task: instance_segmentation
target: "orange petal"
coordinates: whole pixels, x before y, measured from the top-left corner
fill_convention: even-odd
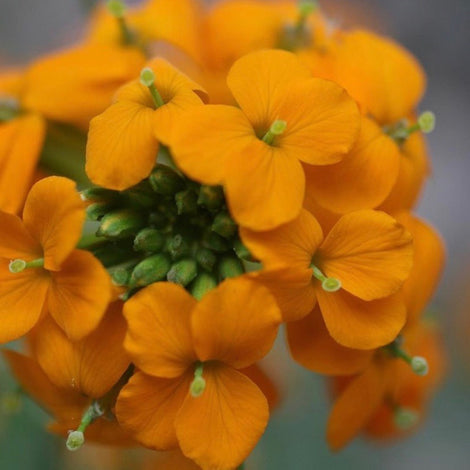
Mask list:
[[[235,278],[226,280],[215,289],[206,294],[193,310],[191,321],[195,349],[198,357],[201,361],[218,360],[237,368],[247,367],[261,359],[270,351],[276,337],[281,318],[279,309],[274,299],[266,288],[246,278]]]
[[[37,403],[56,418],[66,419],[76,426],[80,423],[82,413],[89,399],[83,396],[78,393],[56,387],[42,370],[37,362],[30,358],[16,352],[3,349],[2,353],[4,358],[8,363],[11,370],[21,386]]]
[[[33,354],[50,380],[57,386],[63,389],[70,389],[92,398],[101,398],[116,384],[129,365],[130,361],[122,345],[127,327],[126,323],[121,313],[121,307],[119,303],[113,303],[110,307],[97,329],[81,341],[71,342],[57,325],[51,317],[47,317],[33,330],[33,334],[30,336]]]
[[[76,189],[74,181],[62,177],[52,176],[41,180],[34,185],[29,193],[24,207],[23,218],[25,226],[31,235],[40,242],[44,253],[44,266],[46,270],[58,271],[64,261],[76,246],[81,236],[82,227],[85,219],[85,212],[83,203]]]
[[[350,293],[364,300],[371,300],[381,298],[397,292],[409,275],[413,260],[412,238],[408,231],[392,217],[382,212],[369,210],[363,210],[344,215],[331,230],[319,249],[317,254],[318,266],[327,276],[339,279],[344,289]]]
[[[32,113],[23,115],[9,122],[0,123],[0,209],[12,213],[18,213],[23,206],[27,193],[30,188],[43,145],[46,130],[44,119],[40,116]]]
[[[268,402],[269,408],[271,412],[279,406],[281,399],[280,393],[278,388],[269,375],[257,364],[255,364],[240,370],[241,373],[245,375],[262,391]]]
[[[302,210],[296,219],[273,230],[265,232],[255,232],[242,227],[240,230],[240,235],[244,243],[255,258],[262,262],[264,268],[271,269],[281,266],[296,267],[300,269],[304,269],[309,268],[314,254],[317,250],[323,239],[323,235],[321,227],[313,215],[306,210]]]
[[[193,371],[191,370],[180,377],[165,379],[151,377],[141,372],[135,373],[121,391],[118,397],[116,405],[116,415],[121,426],[132,434],[134,438],[147,447],[162,450],[174,448],[178,446],[175,429],[175,418],[180,409],[189,390],[191,382],[194,378]]]
[[[313,308],[316,302],[316,298],[314,286],[312,282],[312,273],[311,269],[293,269],[289,267],[272,270],[257,271],[249,273],[249,277],[267,287],[275,299],[282,313],[283,321],[287,322],[299,320],[308,314]]]
[[[402,297],[398,294],[386,298],[369,301],[364,301],[342,290],[332,293],[326,292],[319,287],[317,291],[317,300],[327,328],[330,334],[336,342],[348,348],[369,350],[383,346],[393,341],[398,335],[406,320],[406,311]]]
[[[125,100],[117,102],[91,121],[88,137],[86,171],[92,182],[110,189],[124,190],[138,183],[149,175],[156,162],[159,145],[153,133],[154,117],[154,109],[151,100],[150,93],[137,83],[130,84],[147,94],[148,103],[144,105],[138,102]]]
[[[40,268],[31,268],[19,273],[11,274],[8,269],[9,261],[5,260],[0,260],[0,316],[1,320],[0,337],[0,343],[5,343],[19,338],[28,332],[38,321],[43,310],[50,281],[50,279],[46,271]]]
[[[241,225],[254,230],[269,230],[291,221],[297,217],[301,210],[304,197],[305,178],[302,166],[295,156],[289,154],[281,148],[277,148],[266,144],[259,139],[253,138],[249,144],[237,154],[233,153],[227,160],[226,190],[228,198],[228,205],[236,221]]]
[[[445,250],[443,240],[435,229],[420,219],[408,213],[403,213],[397,216],[397,220],[400,222],[409,230],[413,237],[414,257],[413,267],[409,277],[405,282],[403,286],[403,292],[405,303],[407,307],[408,323],[417,320],[430,300],[436,288],[444,267],[445,259]]]
[[[205,389],[202,395],[196,398],[188,395],[182,407],[177,416],[175,423],[178,440],[183,453],[204,468],[223,470],[234,469],[243,462],[253,449],[262,435],[267,424],[269,416],[268,404],[263,394],[254,383],[241,373],[223,365],[213,365],[204,368]]]
[[[394,123],[407,116],[412,112],[421,98],[425,88],[425,75],[420,65],[411,54],[395,42],[366,31],[357,30],[343,35],[342,40],[334,51],[335,71],[330,78],[341,85],[381,124]]]
[[[336,401],[329,417],[327,431],[327,438],[329,446],[334,450],[339,450],[351,441],[356,435],[362,431],[373,414],[380,405],[384,396],[384,380],[380,365],[373,363],[363,373],[352,380]]]
[[[280,50],[263,50],[250,53],[237,60],[232,67],[227,77],[227,83],[235,99],[251,123],[259,130],[267,131],[275,119],[286,119],[277,115],[277,104],[272,97],[278,95],[279,89],[281,94],[285,94],[288,89],[291,93],[295,88],[290,88],[289,83],[295,81],[297,86],[299,81],[311,77],[309,70],[305,67],[293,53]]]
[[[287,124],[285,132],[275,140],[276,145],[282,148],[288,154],[306,163],[314,165],[329,165],[341,161],[350,150],[358,137],[360,126],[360,115],[357,105],[349,96],[344,89],[333,82],[316,78],[312,78],[292,85],[287,84],[285,88],[276,90],[276,94],[271,97],[273,112],[269,117],[269,125],[264,129],[265,133],[274,120],[279,119],[284,120]]]
[[[319,308],[317,307],[308,315],[300,321],[287,323],[287,338],[291,354],[295,361],[308,369],[321,374],[332,375],[349,375],[357,373],[365,369],[370,362],[374,351],[365,351],[352,349],[343,347],[332,338],[327,330]]]
[[[398,177],[401,157],[398,146],[387,136],[375,122],[363,116],[360,134],[354,146],[345,158],[337,164],[319,167],[318,166],[304,165],[306,180],[306,191],[321,205],[331,211],[338,213],[347,213],[357,210],[374,208],[383,202],[391,191]]]
[[[190,317],[197,301],[181,286],[170,283],[154,283],[139,292],[126,302],[124,311],[128,324],[128,333],[125,340],[125,346],[137,366],[146,373],[153,376],[170,378],[180,376],[196,359],[193,346],[190,328]]]
[[[102,265],[90,252],[75,249],[63,264],[60,272],[52,273],[52,281],[48,296],[48,309],[51,315],[71,341],[78,341],[93,331],[99,324],[111,299],[111,282],[108,274]]]
[[[387,212],[392,213],[403,210],[410,210],[416,203],[422,191],[425,182],[430,172],[430,161],[425,139],[422,133],[416,132],[409,137],[403,145],[401,150],[400,169],[397,181],[388,197],[379,208]]]
[[[52,120],[69,123],[87,130],[90,119],[100,113],[109,105],[114,94],[120,86],[137,76],[145,61],[144,55],[137,48],[95,44],[77,47],[42,57],[32,64],[27,73],[25,92],[22,104],[28,109],[34,110]]]
[[[42,250],[38,241],[34,240],[24,226],[20,218],[12,214],[5,213],[0,211],[0,257],[12,260],[17,258],[29,261],[42,257]]]
[[[172,154],[177,165],[190,177],[200,182],[213,185],[222,183],[227,173],[227,156],[238,156],[243,155],[245,147],[255,138],[253,128],[245,116],[238,108],[220,105],[207,105],[193,108],[182,116],[174,133],[174,137],[171,146]]]

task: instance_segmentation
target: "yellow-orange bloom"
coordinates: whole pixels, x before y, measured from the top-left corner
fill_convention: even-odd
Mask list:
[[[164,283],[153,284],[138,293],[126,303],[125,314],[129,324],[129,331],[125,341],[125,346],[139,370],[119,394],[116,410],[119,422],[133,433],[136,439],[148,447],[166,449],[180,446],[183,453],[205,469],[232,469],[241,464],[251,451],[262,434],[267,423],[269,414],[267,401],[260,389],[241,371],[263,357],[271,349],[281,319],[279,310],[267,289],[242,277],[225,281],[197,302],[180,286]]]
[[[98,401],[103,411],[109,414],[112,410],[117,393],[112,390],[128,367],[129,359],[122,345],[126,329],[126,324],[121,313],[121,305],[116,303],[111,305],[97,329],[84,339],[77,342],[71,342],[49,316],[33,330],[30,340],[33,357],[27,357],[12,351],[3,351],[4,356],[22,388],[26,392],[54,418],[54,422],[49,425],[49,429],[66,437],[69,431],[78,427],[85,411],[94,399]],[[108,444],[121,445],[129,445],[133,443],[132,439],[117,425],[116,421],[108,418],[95,420],[86,430],[87,440]]]
[[[423,417],[427,403],[443,375],[445,362],[439,337],[436,330],[430,324],[420,323],[404,332],[404,344],[409,354],[426,358],[430,371],[425,375],[417,375],[406,362],[392,356],[387,351],[379,350],[370,364],[363,372],[355,376],[335,379],[336,399],[328,421],[327,440],[332,450],[339,450],[362,431],[366,431],[372,437],[394,437],[413,430]],[[407,421],[403,421],[402,414],[406,414]]]
[[[155,59],[147,65],[154,75],[153,85],[157,91],[162,101],[159,105],[155,103],[150,90],[137,79],[122,87],[116,95],[114,104],[101,114],[92,120],[88,137],[86,172],[93,182],[110,189],[123,190],[138,183],[149,175],[155,164],[160,143],[167,145],[172,143],[174,129],[183,111],[191,107],[202,105],[201,97],[205,98],[205,93],[202,88],[163,59]]]
[[[320,225],[310,213],[304,210],[297,219],[270,232],[255,232],[245,229],[240,232],[243,241],[255,257],[263,263],[265,270],[251,275],[270,288],[278,301],[286,321],[298,320],[308,314],[318,301],[325,323],[332,337],[343,346],[360,349],[372,349],[393,341],[404,324],[406,314],[403,302],[397,293],[410,272],[412,261],[412,240],[410,234],[393,218],[382,212],[368,210],[358,211],[342,216],[324,238]]]
[[[85,214],[83,204],[72,181],[62,177],[50,177],[37,182],[28,194],[23,213],[23,220],[14,215],[0,212],[0,224],[2,228],[0,235],[0,290],[2,327],[0,331],[0,342],[6,342],[21,337],[26,333],[48,312],[71,339],[77,340],[91,332],[98,324],[110,299],[111,289],[109,276],[102,265],[91,253],[74,249],[80,237]]]
[[[304,198],[305,178],[301,162],[313,165],[328,165],[340,161],[353,146],[359,130],[359,115],[356,105],[340,87],[329,81],[311,78],[309,73],[292,53],[276,50],[268,50],[248,54],[235,63],[227,78],[228,84],[240,108],[218,105],[209,105],[192,109],[183,116],[177,128],[171,149],[177,165],[193,179],[208,184],[224,184],[231,213],[240,224],[255,230],[267,230],[294,219],[300,212]]]

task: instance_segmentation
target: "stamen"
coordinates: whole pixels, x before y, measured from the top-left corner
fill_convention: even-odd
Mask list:
[[[9,263],[9,271],[12,273],[19,273],[23,271],[27,268],[37,268],[44,267],[44,258],[38,258],[38,259],[27,262],[21,259],[17,259],[13,260]]]
[[[155,75],[152,69],[147,67],[141,71],[140,80],[141,84],[148,87],[155,105],[157,109],[165,104],[162,98],[155,85]]]
[[[321,270],[312,263],[310,266],[313,272],[313,277],[321,281],[322,285],[322,289],[328,292],[335,292],[341,289],[342,285],[341,281],[339,279],[328,277],[323,274]]]
[[[270,128],[263,137],[262,140],[269,145],[272,145],[276,136],[280,136],[281,135],[285,132],[287,125],[286,121],[280,120],[275,120],[272,124]]]
[[[204,391],[206,386],[206,380],[202,377],[204,364],[199,362],[195,369],[194,375],[194,379],[190,386],[190,393],[192,397],[196,398],[202,395]]]

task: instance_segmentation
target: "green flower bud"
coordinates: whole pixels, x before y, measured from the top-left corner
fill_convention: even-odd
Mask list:
[[[162,281],[166,278],[167,274],[171,267],[171,261],[168,255],[164,254],[157,254],[147,258],[136,265],[132,272],[129,283],[130,288],[143,287],[156,282]]]
[[[196,277],[198,273],[197,264],[195,260],[188,258],[175,262],[167,274],[167,280],[171,282],[186,286],[192,282]]]
[[[167,228],[169,224],[169,220],[168,216],[163,213],[159,211],[155,211],[151,213],[150,214],[148,218],[148,224],[152,227],[162,230],[166,229]]]
[[[168,240],[166,248],[172,258],[172,259],[176,260],[184,257],[190,254],[191,249],[190,245],[186,239],[180,234],[176,234]]]
[[[135,256],[132,249],[132,246],[129,240],[108,241],[104,239],[105,244],[94,248],[91,250],[95,257],[97,257],[104,266],[114,266],[122,263],[126,261]]]
[[[204,234],[202,242],[203,246],[214,251],[218,253],[222,253],[227,251],[230,249],[230,245],[227,240],[216,233],[212,231],[208,231]]]
[[[213,289],[217,286],[217,281],[214,275],[210,274],[206,272],[201,272],[203,273],[198,274],[192,283],[189,290],[192,295],[198,300],[202,299],[206,293]]]
[[[166,238],[164,234],[157,230],[153,228],[143,228],[137,235],[134,240],[133,246],[135,251],[146,252],[158,252],[162,250],[166,242]]]
[[[142,207],[145,208],[151,208],[155,206],[156,201],[155,194],[153,190],[151,185],[147,179],[137,185],[125,191],[124,194],[127,200],[127,205],[135,207],[138,209]]]
[[[238,276],[244,274],[245,271],[241,262],[237,257],[233,256],[224,256],[220,262],[218,268],[219,275],[221,279],[224,279]]]
[[[217,261],[217,257],[214,252],[207,248],[202,247],[197,250],[195,254],[195,258],[198,264],[203,268],[208,271],[212,271]]]
[[[97,202],[89,205],[86,209],[86,213],[87,219],[93,221],[97,221],[101,220],[104,216],[115,208],[114,204],[103,202]]]
[[[110,272],[111,278],[114,285],[119,286],[126,286],[129,282],[132,270],[129,268],[121,267],[117,267],[109,271]]]
[[[111,190],[99,187],[91,187],[93,188],[88,188],[80,192],[80,196],[83,201],[92,202],[110,203],[114,203],[120,199],[120,193],[116,191]]]
[[[159,194],[166,196],[171,196],[184,189],[185,185],[185,181],[173,169],[168,166],[160,164],[157,164],[149,178],[150,183],[154,191]]]
[[[241,260],[248,261],[254,261],[254,258],[246,247],[241,241],[241,240],[238,239],[233,242],[233,248],[236,254]]]
[[[197,197],[195,192],[191,189],[186,189],[175,194],[175,201],[178,215],[187,214],[192,214],[196,213],[198,209],[197,204]]]
[[[197,201],[198,205],[202,206],[206,208],[211,211],[215,211],[221,208],[225,203],[225,199],[223,190],[221,186],[210,186],[202,185],[200,188],[198,197]]]
[[[227,239],[232,237],[236,234],[237,230],[237,225],[227,212],[223,211],[218,213],[214,219],[212,226],[212,230]]]
[[[137,233],[140,229],[144,227],[146,223],[145,217],[141,213],[128,209],[120,209],[108,213],[102,218],[100,227],[97,232],[97,236],[102,236],[113,239],[119,239],[129,237]]]

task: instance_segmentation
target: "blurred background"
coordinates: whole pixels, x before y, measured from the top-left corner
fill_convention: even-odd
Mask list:
[[[287,359],[279,347],[269,365],[273,374],[283,381],[284,406],[272,417],[268,430],[248,462],[248,470],[381,469],[470,469],[470,220],[468,204],[470,200],[470,131],[467,113],[470,109],[470,65],[468,47],[470,40],[470,0],[343,0],[322,0],[322,7],[333,14],[340,24],[365,25],[376,31],[394,37],[418,57],[428,74],[428,90],[420,110],[431,109],[437,114],[437,129],[429,137],[433,166],[433,175],[427,185],[417,212],[439,229],[446,241],[448,253],[447,268],[432,307],[438,314],[449,356],[449,368],[446,382],[432,404],[426,423],[418,433],[401,441],[380,445],[358,439],[339,454],[332,454],[327,448],[324,435],[329,406],[323,381]],[[88,9],[94,2],[89,0],[0,0],[0,65],[21,64],[52,49],[80,40]],[[24,400],[21,411],[15,416],[0,415],[0,470],[102,469],[109,460],[115,458],[111,453],[89,448],[86,452],[96,453],[97,459],[90,465],[80,454],[66,455],[63,439],[57,439],[43,431],[46,416],[31,402]],[[14,390],[14,385],[0,363],[0,390]],[[135,468],[130,464],[119,468],[128,469]]]

